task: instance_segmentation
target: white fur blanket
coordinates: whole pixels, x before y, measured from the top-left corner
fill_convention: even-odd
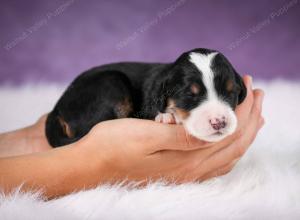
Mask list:
[[[143,189],[138,189],[115,186],[100,186],[95,189],[79,192],[59,199],[46,202],[42,201],[37,194],[24,194],[17,192],[8,196],[0,195],[0,219],[136,219],[270,219],[300,219],[300,82],[278,81],[268,82],[261,82],[256,84],[265,90],[264,114],[266,122],[265,126],[245,156],[237,165],[232,172],[225,176],[213,179],[200,184],[188,184],[176,186],[165,186],[159,183],[152,184]],[[56,100],[63,90],[63,86],[47,85],[30,85],[19,88],[4,87],[0,88],[0,132],[33,123],[41,114],[50,110]]]

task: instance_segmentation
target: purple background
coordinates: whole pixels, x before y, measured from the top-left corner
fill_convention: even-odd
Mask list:
[[[29,81],[66,82],[73,78],[82,71],[94,66],[110,62],[125,61],[148,61],[159,62],[172,61],[183,52],[192,48],[201,47],[213,48],[221,51],[228,57],[240,73],[247,73],[260,78],[270,79],[275,78],[299,79],[300,59],[299,60],[300,46],[299,40],[300,36],[300,0],[284,1],[285,0],[229,1],[165,0],[109,0],[54,0],[50,1],[34,0],[0,0],[0,25],[1,29],[0,42],[0,84],[7,83],[16,84]],[[256,26],[255,32],[251,29]],[[234,48],[229,47],[234,44]]]

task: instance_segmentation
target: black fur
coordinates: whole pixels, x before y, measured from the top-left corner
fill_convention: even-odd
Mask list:
[[[183,54],[173,63],[166,64],[154,63],[136,63],[132,62],[109,64],[94,68],[83,73],[74,80],[61,97],[48,117],[46,123],[46,135],[49,142],[53,147],[62,146],[76,141],[88,133],[91,128],[96,124],[102,121],[126,117],[131,117],[147,119],[154,119],[158,112],[165,112],[169,99],[174,100],[177,107],[187,111],[191,110],[200,104],[206,97],[206,89],[202,81],[202,74],[189,60],[189,52],[197,52],[207,54],[213,52],[213,50],[203,49],[194,49]],[[223,55],[219,53],[214,60],[211,68],[214,70],[217,93],[234,109],[237,105],[243,101],[246,95],[246,88],[241,78],[236,72],[230,63]],[[227,80],[232,80],[234,83],[233,89],[229,92],[225,88]],[[200,90],[198,94],[191,93],[191,84],[199,86]]]

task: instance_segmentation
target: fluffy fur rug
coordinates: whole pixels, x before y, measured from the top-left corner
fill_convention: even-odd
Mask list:
[[[79,192],[59,199],[46,202],[42,201],[38,194],[31,193],[23,194],[17,191],[13,194],[8,196],[0,195],[0,219],[136,219],[270,219],[300,219],[300,107],[300,82],[273,81],[273,82],[260,82],[256,86],[262,87],[265,91],[264,113],[266,124],[253,145],[231,173],[224,176],[207,181],[201,184],[188,184],[176,186],[165,186],[160,183],[154,183],[143,189],[135,189],[131,187],[107,186],[100,186],[95,189]],[[12,129],[32,123],[42,114],[50,110],[56,100],[63,90],[63,86],[44,86],[29,85],[18,88],[4,87],[0,88],[0,132]]]

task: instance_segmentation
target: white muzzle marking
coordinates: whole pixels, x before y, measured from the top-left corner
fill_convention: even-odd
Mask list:
[[[192,135],[202,140],[210,142],[215,142],[220,140],[233,133],[237,126],[237,120],[235,115],[231,107],[226,104],[219,101],[206,101],[199,106],[192,110],[188,118],[182,121],[183,124],[188,132]]]

